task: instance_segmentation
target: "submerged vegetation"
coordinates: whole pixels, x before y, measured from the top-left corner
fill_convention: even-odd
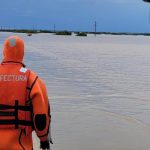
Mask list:
[[[87,36],[87,33],[85,32],[78,32],[77,31],[76,36]]]
[[[54,33],[52,31],[46,30],[36,30],[22,29],[1,29],[0,32],[10,32],[21,33],[25,33],[29,34],[29,33],[33,34],[40,33]]]
[[[150,33],[136,33],[120,32],[86,32],[70,31],[65,30],[63,31],[64,30],[60,31],[48,30],[44,30],[28,29],[2,29],[1,27],[0,32],[8,32],[21,33],[25,33],[29,36],[33,34],[42,33],[54,33],[56,35],[72,35],[72,33],[75,33],[77,37],[78,36],[87,36],[87,34],[92,34],[99,35],[103,34],[114,35],[139,35],[150,36]]]
[[[72,32],[68,31],[56,31],[55,34],[58,35],[72,35]]]

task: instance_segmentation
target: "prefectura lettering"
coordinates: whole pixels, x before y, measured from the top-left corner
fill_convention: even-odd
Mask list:
[[[5,82],[10,81],[27,81],[27,79],[26,75],[17,75],[11,74],[13,75],[0,75],[0,81],[7,81]]]

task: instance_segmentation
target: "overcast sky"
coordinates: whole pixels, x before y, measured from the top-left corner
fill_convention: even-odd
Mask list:
[[[57,30],[63,29],[69,30],[94,31],[94,21],[97,21],[97,31],[114,32],[150,32],[150,4],[146,3],[141,0],[1,0],[0,5],[0,26],[10,28],[22,28],[49,29],[53,29],[55,23]]]

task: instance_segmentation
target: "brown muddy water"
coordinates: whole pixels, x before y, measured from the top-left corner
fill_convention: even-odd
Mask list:
[[[52,119],[52,135],[54,143],[51,147],[52,150],[149,150],[150,144],[150,90],[150,37],[138,36],[123,36],[101,35],[94,37],[92,34],[87,37],[65,36],[58,36],[50,34],[37,34],[30,37],[26,36],[26,34],[19,34],[25,41],[25,64],[39,75],[46,83],[51,105]],[[5,38],[10,35],[15,35],[12,33],[0,33],[0,47],[2,50],[2,44]],[[39,150],[39,144],[34,133],[34,149]]]

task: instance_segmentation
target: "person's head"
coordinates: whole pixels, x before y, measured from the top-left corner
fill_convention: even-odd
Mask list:
[[[24,42],[20,37],[16,36],[11,36],[9,37],[5,40],[3,52],[3,62],[8,62],[10,61],[15,62],[21,62],[21,63],[23,62],[24,52]]]

